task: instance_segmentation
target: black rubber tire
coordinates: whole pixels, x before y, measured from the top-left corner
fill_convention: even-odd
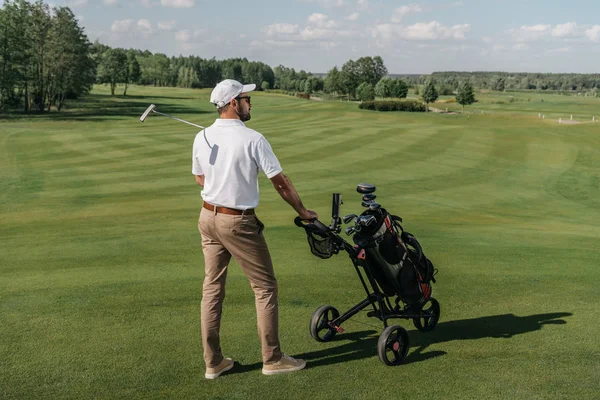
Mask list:
[[[421,317],[415,318],[413,320],[414,325],[419,331],[424,332],[428,332],[434,329],[439,321],[440,313],[440,307],[439,302],[435,299],[431,297],[426,302],[422,304],[420,311]],[[429,307],[427,303],[431,303]]]
[[[384,329],[379,338],[377,346],[377,351],[379,359],[386,365],[391,366],[396,366],[402,364],[405,359],[409,349],[409,339],[407,331],[399,325],[393,325]]]
[[[310,335],[316,340],[320,342],[326,342],[332,339],[337,334],[337,330],[329,325],[329,323],[339,317],[339,313],[337,309],[329,305],[325,305],[318,308],[312,315],[310,326]]]

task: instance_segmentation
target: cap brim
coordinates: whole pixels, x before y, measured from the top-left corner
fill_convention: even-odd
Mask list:
[[[243,85],[242,92],[243,93],[245,93],[253,91],[256,89],[256,84],[245,84],[247,85]]]

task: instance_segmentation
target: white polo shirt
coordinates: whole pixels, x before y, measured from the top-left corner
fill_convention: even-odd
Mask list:
[[[269,179],[283,171],[280,164],[267,140],[257,131],[247,128],[242,121],[235,119],[216,119],[214,124],[196,135],[193,146],[192,174],[205,176],[205,183],[201,195],[203,200],[214,205],[243,210],[256,208],[259,203],[258,172],[262,171]]]

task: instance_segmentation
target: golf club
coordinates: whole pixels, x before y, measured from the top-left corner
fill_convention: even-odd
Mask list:
[[[192,123],[176,117],[163,113],[160,112],[155,109],[157,105],[151,104],[145,111],[140,118],[140,122],[144,122],[147,117],[151,112],[154,113],[165,116],[184,123],[194,126],[198,128],[205,129],[205,127]]]

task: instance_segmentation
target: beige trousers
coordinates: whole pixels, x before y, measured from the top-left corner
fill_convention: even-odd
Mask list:
[[[202,248],[205,260],[205,273],[201,312],[201,324],[204,359],[207,367],[215,367],[224,359],[221,351],[219,333],[228,264],[233,256],[248,279],[255,295],[255,303],[257,315],[258,335],[261,341],[263,363],[272,363],[280,360],[281,353],[278,335],[278,288],[269,251],[262,232],[264,226],[255,215],[230,215],[218,213],[202,208],[198,224],[202,239]]]

